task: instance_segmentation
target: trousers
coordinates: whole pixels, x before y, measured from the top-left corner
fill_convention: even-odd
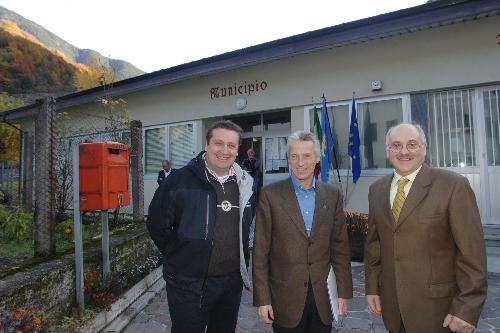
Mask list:
[[[309,283],[308,288],[304,310],[301,319],[297,327],[292,328],[288,328],[273,324],[273,329],[274,333],[330,333],[332,329],[332,325],[324,325],[319,316],[315,302],[313,293],[311,283]]]
[[[166,282],[167,299],[172,323],[172,328],[171,333],[234,333],[236,326],[241,299],[243,283],[239,271],[237,271],[226,275],[207,277],[205,281],[202,294],[192,291],[187,288],[183,289]]]

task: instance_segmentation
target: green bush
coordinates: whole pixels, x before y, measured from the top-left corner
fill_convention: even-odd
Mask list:
[[[33,214],[25,211],[19,208],[12,210],[1,204],[0,205],[0,236],[3,238],[20,241],[28,239],[32,237],[33,229]]]

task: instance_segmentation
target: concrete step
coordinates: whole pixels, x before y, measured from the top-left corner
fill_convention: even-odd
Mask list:
[[[488,247],[487,245],[486,250],[486,252],[488,256],[497,257],[499,258],[499,262],[500,260],[500,247]]]
[[[500,235],[500,224],[484,224],[483,227],[483,231],[485,235]]]
[[[500,248],[500,235],[493,235],[487,234],[483,237],[485,238],[485,243],[487,247],[495,247]]]

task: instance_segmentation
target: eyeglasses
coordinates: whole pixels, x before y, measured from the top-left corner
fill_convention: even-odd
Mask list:
[[[402,151],[403,147],[403,144],[399,142],[395,142],[387,146],[388,150],[394,153],[398,153]],[[420,148],[424,147],[424,144],[420,144],[416,142],[408,142],[406,145],[406,149],[410,152],[415,152],[419,150]]]

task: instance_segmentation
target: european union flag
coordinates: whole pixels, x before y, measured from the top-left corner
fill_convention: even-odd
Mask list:
[[[333,151],[332,153],[333,145],[333,141],[327,109],[326,104],[326,100],[323,96],[322,115],[322,131],[321,154],[321,180],[326,183],[329,178],[329,171],[330,165],[333,160]]]
[[[356,183],[360,176],[361,172],[360,147],[360,142],[358,125],[357,118],[356,105],[355,100],[353,95],[352,104],[352,110],[351,115],[349,136],[348,153],[352,160],[352,172],[353,182]]]

